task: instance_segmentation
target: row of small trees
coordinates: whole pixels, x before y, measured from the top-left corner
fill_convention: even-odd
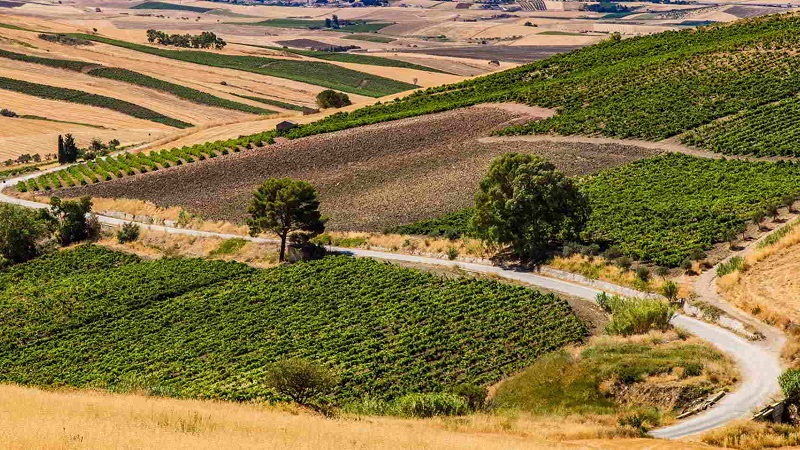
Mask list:
[[[207,49],[212,47],[218,50],[223,48],[228,44],[221,38],[217,37],[215,33],[211,32],[205,31],[198,35],[182,34],[168,34],[162,31],[151,29],[146,32],[148,42],[162,45],[189,48],[198,48]]]
[[[98,138],[93,139],[87,148],[83,149],[78,147],[74,138],[71,134],[67,134],[63,137],[59,134],[58,141],[57,157],[60,164],[64,164],[73,163],[80,159],[93,160],[98,157],[105,156],[116,150],[120,143],[117,139],[111,139],[108,143],[104,143]]]

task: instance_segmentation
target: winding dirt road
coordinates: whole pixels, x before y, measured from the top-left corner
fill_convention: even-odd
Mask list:
[[[743,380],[735,391],[707,411],[670,426],[651,431],[654,438],[677,439],[697,434],[722,426],[731,421],[746,417],[756,409],[771,400],[779,391],[777,379],[782,370],[778,350],[749,342],[735,334],[717,326],[681,315],[676,315],[673,320],[674,324],[705,340],[731,356],[738,363]],[[593,302],[601,291],[584,285],[530,273],[510,270],[495,266],[368,250],[333,247],[329,249],[359,257],[459,268],[466,271],[497,276],[569,295]],[[275,243],[276,239],[260,238],[146,224],[141,223],[141,227],[149,230],[173,234],[227,239],[242,238],[256,242]],[[0,201],[31,208],[45,208],[49,205],[12,197],[0,191]],[[98,215],[99,222],[110,225],[121,226],[129,221]],[[37,172],[13,179],[3,184],[3,188],[42,174]],[[56,167],[45,172],[61,169]],[[639,293],[642,297],[648,294]]]

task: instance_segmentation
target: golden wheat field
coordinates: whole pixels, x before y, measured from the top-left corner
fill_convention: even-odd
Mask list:
[[[648,439],[604,439],[603,434],[614,433],[611,425],[590,419],[538,418],[510,415],[503,416],[481,415],[459,418],[416,420],[369,417],[351,417],[328,419],[302,411],[261,405],[159,398],[128,394],[113,394],[90,391],[49,391],[12,385],[0,385],[0,441],[5,449],[115,449],[126,448],[149,449],[213,449],[228,448],[251,449],[408,449],[412,450],[485,449],[509,450],[602,449],[638,449],[711,448],[707,446],[686,442],[678,443]]]

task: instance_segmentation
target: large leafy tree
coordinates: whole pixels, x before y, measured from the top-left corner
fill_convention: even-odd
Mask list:
[[[251,217],[247,220],[251,235],[256,235],[263,232],[273,232],[281,238],[279,261],[285,261],[285,249],[287,236],[294,232],[303,232],[306,237],[313,237],[325,231],[325,220],[320,214],[318,195],[314,187],[307,182],[285,178],[271,178],[262,184],[255,192],[248,211]]]
[[[510,246],[516,255],[524,259],[538,259],[548,247],[556,243],[577,238],[588,219],[590,210],[587,201],[572,181],[548,162],[537,156],[509,153],[494,160],[475,197],[476,205],[472,223],[477,235],[487,241]]]
[[[91,238],[97,233],[95,220],[88,216],[91,212],[92,204],[90,197],[86,196],[78,200],[63,200],[57,197],[52,197],[50,201],[50,207],[49,216],[51,221],[57,232],[57,236],[60,242],[64,246]]]
[[[41,242],[50,236],[50,228],[39,212],[15,205],[5,204],[0,204],[0,266],[10,263],[20,263],[38,256]]]

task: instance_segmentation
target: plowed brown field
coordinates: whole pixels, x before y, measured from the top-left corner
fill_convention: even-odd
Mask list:
[[[482,144],[477,140],[512,120],[525,118],[525,110],[475,107],[386,123],[280,143],[272,146],[96,185],[68,190],[61,195],[134,198],[151,201],[161,206],[182,206],[207,218],[239,221],[245,217],[247,204],[256,185],[268,178],[287,176],[310,181],[320,189],[323,213],[331,217],[329,228],[340,230],[378,230],[456,210],[471,205],[477,184],[494,157],[511,151],[542,154],[569,174],[587,173],[655,154],[652,150],[610,144],[604,145],[517,142]]]

